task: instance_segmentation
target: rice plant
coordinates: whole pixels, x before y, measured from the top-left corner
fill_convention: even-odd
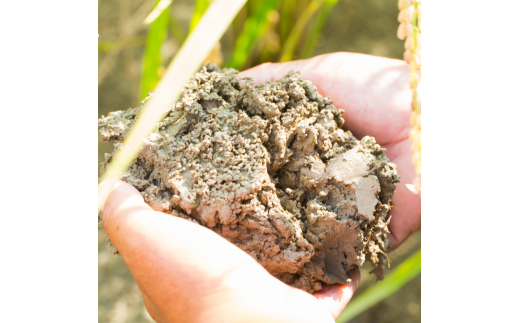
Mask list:
[[[412,109],[410,116],[412,129],[410,132],[410,139],[412,143],[412,161],[415,166],[416,176],[413,185],[409,184],[406,186],[415,193],[420,193],[421,165],[421,111],[418,86],[421,78],[421,0],[400,0],[398,4],[400,11],[398,18],[400,23],[397,33],[398,38],[402,40],[405,39],[405,51],[403,56],[405,61],[410,65],[410,86],[413,91]]]

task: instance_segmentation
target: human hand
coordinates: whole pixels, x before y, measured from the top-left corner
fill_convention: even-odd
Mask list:
[[[319,56],[309,59],[276,64],[266,63],[238,74],[243,77],[252,77],[255,83],[278,80],[291,70],[299,71],[303,79],[309,80],[315,85],[322,96],[331,98],[337,108],[345,110],[343,116],[345,120],[344,129],[349,130],[359,139],[367,135],[375,137],[377,143],[387,149],[387,156],[396,166],[401,179],[392,198],[394,206],[390,212],[392,218],[389,225],[391,249],[395,249],[411,234],[421,228],[421,198],[408,190],[405,185],[413,182],[415,175],[414,167],[411,161],[411,143],[409,139],[412,95],[408,80],[409,68],[405,61],[352,53],[334,53]]]
[[[103,213],[103,222],[108,235],[130,269],[141,291],[147,309],[156,322],[245,322],[331,322],[337,318],[351,297],[359,282],[359,271],[354,272],[352,284],[327,286],[312,296],[302,291],[286,285],[274,278],[246,253],[208,229],[185,220],[154,211],[144,202],[139,192],[131,186],[120,181],[111,181],[100,184],[113,190],[106,201]],[[410,143],[408,139],[411,92],[408,86],[408,67],[401,61],[356,54],[338,53],[316,57],[312,59],[278,64],[265,64],[241,73],[241,76],[253,77],[256,83],[279,79],[290,70],[300,71],[303,78],[311,80],[318,88],[320,94],[331,97],[338,108],[345,110],[345,127],[359,138],[365,135],[374,136],[379,144],[386,148],[388,157],[397,165],[401,180],[393,199],[395,207],[391,210],[390,237],[394,248],[404,241],[408,235],[420,228],[420,197],[412,194],[404,187],[404,183],[411,183],[414,177],[414,170],[411,160]]]
[[[352,296],[359,282],[359,270],[354,271],[351,284],[326,286],[312,295],[283,283],[272,276],[250,256],[209,229],[186,220],[152,210],[144,201],[142,195],[133,186],[117,180],[108,180],[99,185],[99,192],[110,192],[103,206],[103,225],[108,236],[123,258],[141,291],[146,308],[156,322],[325,322],[334,322]]]

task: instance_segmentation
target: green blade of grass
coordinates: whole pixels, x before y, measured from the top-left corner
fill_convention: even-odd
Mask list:
[[[339,323],[345,323],[372,306],[391,295],[398,290],[405,284],[421,272],[421,250],[418,250],[391,272],[387,276],[385,279],[370,287],[363,293],[352,300],[338,318],[336,322]]]
[[[317,42],[323,28],[327,19],[329,14],[338,1],[339,0],[327,0],[323,6],[318,13],[316,18],[312,24],[303,49],[301,56],[303,58],[307,58],[311,57],[314,51]]]
[[[150,13],[145,19],[143,23],[144,25],[148,25],[155,21],[166,9],[168,9],[171,4],[173,0],[160,0],[156,5],[152,11]]]
[[[190,23],[190,27],[189,31],[190,33],[193,31],[200,20],[209,6],[211,1],[207,0],[196,0],[195,3],[194,8],[194,12],[192,16],[192,19]]]
[[[169,15],[167,11],[162,11],[156,19],[151,24],[148,32],[146,45],[142,63],[142,72],[140,84],[140,100],[143,100],[147,95],[149,91],[155,88],[159,80],[159,68],[161,64],[161,51],[160,53],[161,46],[166,36],[169,19]]]
[[[222,36],[246,0],[214,0],[196,27],[179,50],[167,69],[154,94],[150,99],[130,130],[123,144],[122,149],[115,154],[112,161],[107,167],[107,171],[102,177],[100,182],[111,179],[117,179],[129,166],[138,154],[144,139],[158,122],[163,119],[171,106],[178,98],[185,83],[198,69],[209,53]],[[101,210],[109,193],[108,188],[98,191],[98,210]]]
[[[276,9],[277,6],[281,0],[266,0],[259,3],[252,15],[247,18],[243,29],[236,41],[234,50],[232,56],[231,61],[226,65],[239,70],[244,65],[254,46],[258,39],[262,37],[268,28],[269,23],[267,16],[270,10]]]
[[[285,41],[290,31],[293,24],[294,12],[295,10],[296,0],[285,0],[283,4],[281,16],[279,37],[280,35],[280,41],[282,44],[286,42]]]
[[[302,14],[292,29],[285,43],[282,51],[282,55],[280,61],[283,62],[292,60],[298,43],[305,28],[314,15],[318,10],[324,4],[326,0],[313,0],[307,7]]]

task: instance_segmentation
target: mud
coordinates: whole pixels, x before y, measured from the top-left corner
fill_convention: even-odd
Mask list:
[[[336,109],[329,98],[323,98],[309,81],[302,80],[299,73],[291,72],[277,82],[254,85],[248,78],[242,86],[234,70],[221,71],[215,66],[207,65],[186,84],[181,97],[166,117],[150,134],[137,158],[121,178],[137,188],[153,209],[189,220],[209,228],[236,245],[254,258],[275,277],[288,284],[309,292],[320,290],[323,284],[348,283],[353,270],[369,260],[378,279],[383,279],[388,259],[385,252],[389,245],[387,237],[391,197],[399,180],[395,167],[387,158],[384,150],[369,136],[358,140],[348,131],[343,130],[342,110]],[[145,103],[139,108],[113,112],[99,120],[99,130],[103,139],[114,142],[114,153],[119,150],[130,127]],[[102,174],[113,155],[108,153],[100,169]]]

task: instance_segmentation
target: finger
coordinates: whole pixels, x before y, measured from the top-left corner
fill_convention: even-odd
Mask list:
[[[108,197],[109,194],[118,186],[122,183],[120,180],[106,180],[98,185],[98,210],[103,210],[105,202]]]
[[[203,255],[190,256],[186,250],[186,243],[190,242],[190,253],[208,253],[208,249],[222,250],[232,252],[237,252],[240,260],[250,260],[250,258],[235,246],[212,231],[204,227],[182,219],[159,212],[154,211],[145,203],[141,194],[132,186],[121,181],[108,197],[103,212],[103,220],[105,229],[113,243],[124,257],[125,253],[129,258],[142,251],[141,243],[146,243],[145,247],[152,247],[158,244],[164,245],[168,243],[168,251],[173,251],[182,255],[184,264],[192,261],[199,266],[201,262],[197,257]],[[213,270],[218,269],[222,266],[229,267],[216,259],[209,259],[201,264],[209,264]],[[181,246],[177,246],[175,242],[181,242]],[[213,246],[207,242],[218,244]],[[160,247],[157,251],[163,251]]]
[[[356,268],[353,273],[351,277],[352,281],[350,284],[344,285],[337,284],[333,285],[325,285],[322,290],[316,292],[312,295],[317,298],[319,302],[329,310],[335,319],[337,319],[347,304],[351,299],[353,295],[359,284],[360,278],[359,269]]]
[[[155,322],[166,322],[166,319],[156,307],[154,303],[150,300],[146,293],[140,290],[143,298],[143,302],[145,306],[145,307],[149,314]]]
[[[194,316],[185,319],[193,319],[205,306],[206,296],[220,287],[221,282],[229,272],[242,264],[251,263],[258,265],[254,260],[235,246],[207,228],[176,217],[152,210],[144,201],[141,194],[133,187],[125,183],[121,182],[109,195],[103,208],[103,223],[108,236],[123,258],[143,293],[155,306],[159,313],[182,313]]]
[[[389,226],[389,237],[391,244],[389,251],[396,249],[401,244],[414,232],[420,229],[421,223],[421,196],[413,193],[404,185],[414,182],[415,174],[415,169],[412,163],[411,158],[412,151],[410,142],[408,139],[398,143],[384,146],[387,150],[387,155],[392,162],[396,164],[397,171],[400,177],[400,183],[397,184],[395,193],[392,197],[393,206],[390,212],[392,217]]]
[[[246,268],[245,266],[229,275],[226,281],[226,285],[233,286],[230,297],[224,298],[228,301],[223,301],[222,295],[215,295],[218,305],[213,311],[207,312],[205,316],[201,318],[201,322],[216,322],[216,318],[222,318],[224,322],[259,322],[288,323],[335,322],[329,310],[307,292],[289,286],[270,275],[260,266]]]
[[[254,85],[265,82],[273,82],[283,77],[292,70],[301,72],[302,78],[313,81],[316,70],[311,68],[317,66],[322,60],[314,58],[315,59],[300,60],[282,63],[265,63],[247,70],[239,73],[238,75],[242,77],[248,77],[253,78]]]

